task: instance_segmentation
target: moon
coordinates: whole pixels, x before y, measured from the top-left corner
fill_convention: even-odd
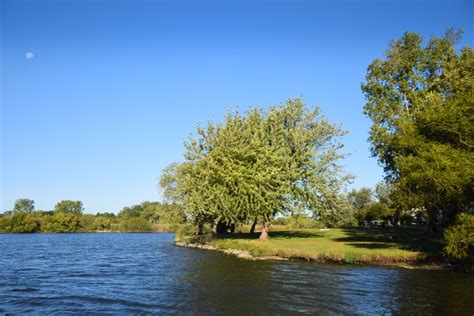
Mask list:
[[[34,56],[33,52],[30,52],[30,51],[26,53],[26,58],[30,60],[34,58]]]

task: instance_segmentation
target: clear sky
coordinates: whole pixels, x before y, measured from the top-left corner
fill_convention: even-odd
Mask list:
[[[309,105],[318,105],[332,122],[341,124],[350,133],[343,139],[345,152],[352,154],[343,163],[356,177],[352,187],[373,186],[384,176],[376,160],[370,156],[367,140],[370,123],[363,115],[364,96],[359,89],[368,64],[377,57],[382,57],[389,41],[400,37],[405,31],[418,32],[427,38],[431,35],[442,35],[448,27],[462,28],[465,36],[459,46],[473,45],[473,2],[465,1],[218,1],[41,1],[21,1],[1,0],[1,196],[0,211],[11,209],[15,200],[22,197],[35,199],[37,209],[51,210],[56,202],[63,199],[82,200],[87,212],[119,211],[122,207],[143,201],[161,199],[157,184],[161,169],[170,162],[182,160],[183,142],[199,122],[218,121],[231,106],[244,110],[250,106],[278,104],[290,97],[302,96]]]

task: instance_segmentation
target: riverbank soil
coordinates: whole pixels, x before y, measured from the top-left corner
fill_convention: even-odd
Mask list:
[[[307,229],[276,231],[270,232],[270,239],[266,241],[258,240],[259,235],[246,233],[238,234],[232,234],[178,237],[179,245],[192,244],[206,244],[218,250],[234,249],[247,252],[254,257],[275,257],[323,262],[394,265],[413,264],[427,264],[436,265],[442,262],[441,249],[442,251],[441,235],[430,232],[425,227],[401,227],[397,228],[341,228],[325,230],[315,229]]]

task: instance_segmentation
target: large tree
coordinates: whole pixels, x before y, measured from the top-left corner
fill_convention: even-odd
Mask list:
[[[422,36],[414,33],[405,33],[401,39],[391,42],[384,59],[377,59],[369,65],[366,80],[362,85],[367,101],[363,111],[373,122],[370,133],[373,155],[378,157],[385,170],[388,180],[393,184],[394,200],[400,208],[425,207],[433,224],[437,224],[440,214],[449,221],[458,213],[472,208],[474,161],[473,149],[474,143],[473,87],[474,81],[474,55],[471,47],[467,47],[457,50],[455,46],[462,34],[449,29],[444,37],[433,37],[424,45]]]
[[[54,210],[55,212],[72,213],[79,215],[82,214],[83,210],[84,210],[83,205],[81,201],[63,200],[62,200],[55,205]]]
[[[34,206],[34,201],[30,199],[23,198],[21,199],[17,199],[15,202],[13,210],[14,213],[23,213],[21,214],[29,213],[33,212],[35,207]]]
[[[343,173],[337,162],[343,156],[338,152],[341,146],[337,139],[345,133],[321,116],[318,109],[309,110],[300,99],[291,99],[283,105],[272,107],[266,112],[259,108],[252,108],[243,115],[236,113],[229,113],[221,124],[208,124],[206,128],[198,128],[197,135],[186,142],[185,163],[174,164],[165,169],[160,182],[164,189],[164,196],[182,203],[190,218],[202,227],[203,223],[210,223],[218,233],[219,227],[231,227],[238,223],[245,223],[259,220],[262,225],[261,239],[267,239],[269,223],[279,213],[285,213],[296,207],[311,210],[318,214],[328,210],[336,211],[341,206],[340,189],[348,179]]]

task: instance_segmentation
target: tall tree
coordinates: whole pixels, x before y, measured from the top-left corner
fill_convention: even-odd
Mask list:
[[[62,200],[55,205],[54,210],[55,212],[72,213],[80,215],[83,211],[83,205],[81,201],[63,200]]]
[[[279,213],[285,213],[295,207],[312,210],[316,213],[328,210],[336,211],[340,206],[340,189],[348,179],[336,162],[343,156],[338,152],[341,146],[337,139],[345,133],[340,128],[331,124],[320,114],[318,109],[310,110],[300,99],[291,99],[283,105],[272,107],[266,112],[259,108],[252,108],[243,115],[236,113],[228,113],[223,123],[214,125],[209,123],[206,128],[199,128],[196,137],[192,138],[186,143],[185,162],[178,165],[172,165],[164,170],[160,183],[164,188],[164,194],[182,203],[192,219],[201,226],[205,223],[211,223],[215,228],[232,226],[240,222],[260,220],[262,225],[261,239],[267,239],[270,221]]]
[[[373,192],[371,188],[365,187],[363,187],[358,190],[354,189],[353,189],[349,192],[347,196],[349,204],[353,206],[355,209],[359,210],[366,209],[372,202],[373,204]]]
[[[392,200],[393,188],[391,183],[386,181],[382,181],[378,183],[377,184],[375,190],[375,194],[379,202],[389,206],[392,204]]]
[[[378,157],[385,170],[387,176],[394,185],[394,199],[400,208],[426,207],[434,228],[440,213],[448,220],[454,219],[456,214],[473,207],[474,167],[473,147],[474,143],[474,109],[473,105],[474,59],[472,48],[466,46],[457,52],[455,46],[462,34],[449,29],[443,37],[432,37],[424,47],[423,38],[418,34],[406,32],[401,39],[391,42],[384,60],[377,59],[369,65],[366,81],[361,87],[368,101],[364,108],[364,112],[373,122],[370,134],[373,155]]]
[[[35,207],[34,206],[34,201],[30,199],[23,198],[21,199],[17,199],[15,202],[13,210],[14,213],[23,213],[21,214],[33,212]]]

